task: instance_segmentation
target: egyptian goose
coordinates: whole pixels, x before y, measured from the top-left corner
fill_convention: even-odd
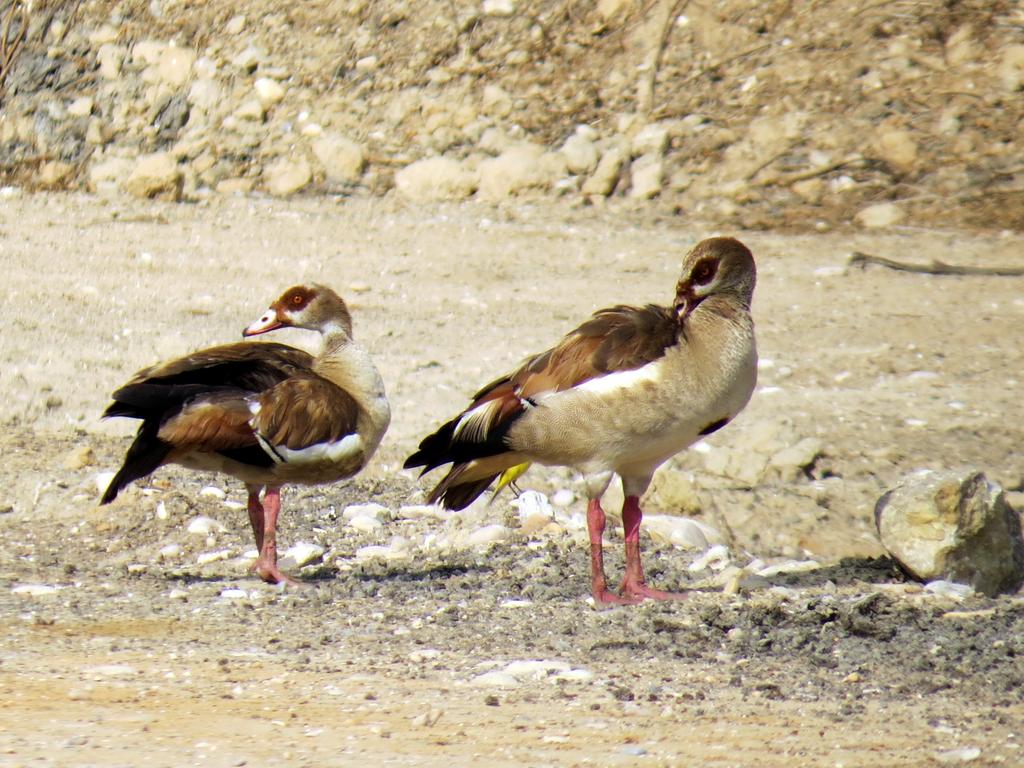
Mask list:
[[[175,463],[192,469],[220,471],[244,482],[248,490],[248,512],[259,555],[252,569],[267,583],[294,582],[277,567],[276,529],[282,484],[326,484],[353,476],[365,466],[377,448],[389,424],[390,411],[381,377],[367,352],[353,340],[351,316],[342,297],[321,284],[290,287],[269,308],[265,314],[242,332],[247,338],[287,326],[315,330],[322,335],[322,349],[316,357],[285,344],[241,342],[209,348],[139,371],[126,385],[115,391],[103,417],[125,416],[143,421],[122,465],[99,502],[107,505],[131,481],[143,478],[164,464]]]
[[[596,603],[634,603],[646,599],[677,599],[685,595],[653,589],[646,584],[639,551],[640,500],[657,467],[673,455],[728,423],[747,404],[756,383],[756,348],[750,306],[757,274],[751,251],[734,238],[710,238],[699,243],[685,257],[672,306],[621,306],[600,310],[551,349],[527,359],[517,370],[488,384],[475,395],[469,407],[420,443],[419,450],[405,461],[405,468],[422,467],[424,473],[449,462],[452,466],[428,497],[450,509],[464,509],[500,475],[527,462],[574,467],[582,474],[589,501],[587,515],[591,554],[591,589]],[[622,510],[626,565],[619,595],[609,590],[604,572],[602,538],[606,519],[600,501],[614,474],[621,476],[625,498]]]

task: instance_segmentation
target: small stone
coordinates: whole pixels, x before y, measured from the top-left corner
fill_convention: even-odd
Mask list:
[[[398,171],[395,176],[395,188],[399,194],[414,201],[462,200],[468,197],[476,191],[478,183],[476,174],[469,171],[458,160],[442,157],[435,157],[415,162]]]
[[[312,144],[312,150],[315,156],[320,163],[328,180],[335,183],[351,184],[359,181],[365,165],[365,153],[362,145],[343,136],[333,133],[326,133],[317,138]]]
[[[236,588],[229,588],[222,590],[219,594],[220,597],[228,600],[233,600],[244,599],[248,597],[247,593],[244,589]]]
[[[254,89],[261,104],[266,108],[277,104],[281,102],[285,95],[285,89],[275,79],[263,77],[257,79],[254,83]]]
[[[281,157],[265,173],[265,182],[268,193],[277,197],[285,197],[299,191],[308,185],[312,179],[312,170],[308,161],[303,157],[296,159]]]
[[[342,513],[342,519],[347,520],[351,520],[357,517],[365,517],[380,521],[389,520],[391,515],[389,508],[376,503],[368,503],[366,504],[360,504],[350,505],[345,508]]]
[[[512,535],[512,531],[504,525],[498,524],[494,524],[485,526],[474,531],[466,538],[466,542],[467,546],[475,548],[482,548],[494,543],[506,541],[510,539]]]
[[[81,97],[71,102],[67,109],[68,114],[75,117],[86,117],[90,115],[94,108],[94,99],[90,97]]]
[[[952,764],[973,762],[979,758],[982,753],[980,748],[974,747],[962,747],[954,749],[938,752],[934,756],[935,761],[942,764]]]
[[[1024,45],[1007,45],[1003,49],[1003,56],[999,66],[999,74],[1006,90],[1013,92],[1021,90],[1024,85]]]
[[[478,197],[486,200],[497,201],[531,190],[548,190],[559,174],[546,161],[545,154],[542,148],[536,145],[524,144],[510,148],[497,157],[483,161],[479,167],[479,186],[477,192]]]
[[[38,175],[38,180],[41,186],[48,189],[57,189],[62,187],[73,178],[75,171],[75,167],[68,163],[56,160],[52,160],[44,163],[40,168]]]
[[[577,498],[575,493],[570,489],[565,488],[557,490],[551,497],[550,501],[553,506],[561,508],[566,508],[572,505]]]
[[[181,196],[183,176],[180,168],[172,155],[167,151],[141,156],[123,185],[125,190],[136,197],[145,198],[158,198],[176,202]]]
[[[230,558],[232,554],[231,549],[222,549],[214,551],[199,554],[196,559],[196,563],[199,565],[204,565],[215,562],[226,560]]]
[[[504,89],[497,85],[491,84],[484,87],[481,107],[484,114],[497,118],[506,118],[511,114],[513,107],[512,97]]]
[[[112,471],[105,471],[103,472],[98,472],[94,479],[96,489],[100,494],[104,493],[109,486],[116,473]]]
[[[1017,589],[1024,581],[1024,542],[1019,515],[1007,504],[1001,486],[987,480],[984,473],[923,470],[912,475],[881,497],[875,507],[875,521],[882,545],[908,572],[921,581],[941,579],[968,585],[989,596]]]
[[[158,553],[159,559],[164,561],[177,559],[182,554],[182,548],[180,545],[172,543],[161,548]]]
[[[651,155],[655,157],[663,157],[669,145],[669,133],[666,127],[657,123],[645,125],[630,141],[630,149],[632,157],[640,157],[646,155]]]
[[[241,14],[233,16],[225,25],[224,32],[228,35],[238,35],[245,29],[246,23],[246,16]]]
[[[127,49],[123,46],[108,43],[100,46],[97,52],[97,60],[99,64],[99,72],[104,79],[111,80],[115,80],[120,77],[122,66],[127,54]]]
[[[360,532],[370,533],[378,531],[383,528],[383,523],[378,519],[367,516],[360,515],[352,518],[348,521],[348,526]]]
[[[228,494],[222,489],[215,486],[204,486],[199,492],[199,497],[212,498],[219,500],[224,500]]]
[[[515,0],[483,0],[482,8],[485,15],[506,17],[515,14]]]
[[[862,209],[854,216],[856,220],[862,227],[870,229],[890,227],[902,221],[905,215],[898,205],[891,203],[878,203]]]
[[[502,671],[493,671],[484,673],[473,678],[469,684],[479,687],[515,688],[521,685],[520,681],[513,675]]]
[[[594,172],[583,184],[582,191],[585,195],[607,196],[611,194],[617,183],[626,159],[626,154],[621,148],[613,147],[603,154]]]
[[[191,520],[186,529],[189,534],[205,536],[214,533],[221,533],[227,530],[226,526],[214,519],[206,516],[198,516]]]
[[[34,597],[47,596],[55,593],[62,588],[56,585],[38,584],[20,584],[13,586],[10,593],[25,595]]]
[[[307,565],[321,561],[326,551],[325,548],[319,545],[307,542],[297,542],[282,553],[281,558],[281,564],[286,568],[301,568]]]
[[[590,174],[596,169],[599,158],[599,153],[597,148],[591,140],[576,132],[567,139],[560,149],[566,160],[567,170],[573,174]]]
[[[686,517],[662,515],[647,515],[644,519],[644,529],[657,541],[668,543],[681,548],[706,550],[710,544],[720,544],[723,539],[719,532],[703,523]]]
[[[95,456],[92,447],[88,445],[82,445],[75,448],[66,455],[63,464],[66,469],[75,470],[90,466],[95,463]]]
[[[911,132],[906,130],[885,130],[880,133],[876,140],[876,147],[882,158],[893,168],[904,173],[914,170],[917,162],[918,154],[917,144]]]
[[[162,52],[157,66],[160,79],[172,87],[181,87],[191,78],[192,68],[197,55],[191,50],[168,45]]]
[[[567,662],[552,660],[521,660],[508,663],[503,671],[519,679],[540,679],[550,676],[570,671],[571,667]]]
[[[266,113],[266,109],[263,103],[258,99],[250,99],[241,103],[234,112],[233,115],[239,120],[261,122],[265,119]]]
[[[443,714],[443,710],[432,708],[431,709],[412,718],[411,722],[414,727],[431,727],[439,721]]]
[[[134,165],[133,161],[127,158],[113,157],[95,163],[90,166],[88,176],[88,186],[90,191],[106,193],[112,191],[117,192],[122,181],[126,179],[132,171]]]
[[[641,746],[628,744],[620,748],[620,753],[631,756],[644,756],[647,754],[647,750]]]

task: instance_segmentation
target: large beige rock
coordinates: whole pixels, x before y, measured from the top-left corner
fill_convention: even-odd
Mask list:
[[[610,147],[602,156],[594,172],[584,183],[582,189],[583,193],[587,195],[595,195],[608,196],[613,192],[620,176],[623,166],[627,159],[627,151],[620,147]]]
[[[473,194],[477,187],[477,175],[466,169],[458,160],[442,157],[434,157],[415,162],[400,170],[395,176],[395,186],[398,193],[410,199],[418,201],[456,200],[464,199]]]
[[[902,221],[905,216],[903,212],[897,204],[886,202],[868,206],[862,209],[855,215],[855,219],[862,227],[870,229],[887,227],[892,226]]]
[[[145,198],[158,198],[175,201],[180,199],[182,186],[182,171],[172,155],[164,152],[141,156],[122,186],[125,190],[136,197]]]
[[[511,148],[502,153],[499,157],[483,161],[479,167],[479,179],[478,198],[490,200],[499,200],[531,190],[547,190],[566,168],[564,155],[547,154],[537,145],[519,145]]]
[[[339,134],[333,133],[324,133],[312,143],[312,149],[315,156],[323,168],[326,176],[329,181],[337,183],[354,183],[360,179],[365,163],[365,154],[362,145]]]
[[[268,192],[273,196],[284,197],[299,191],[309,184],[312,179],[312,169],[308,160],[304,157],[292,158],[282,157],[269,167],[265,173],[265,185]]]
[[[912,475],[880,498],[875,507],[875,520],[881,543],[893,558],[912,576],[923,581],[941,579],[967,584],[988,595],[1015,590],[1024,582],[1024,541],[1021,536],[1021,518],[1007,503],[1002,488],[977,471],[942,471],[923,470]]]

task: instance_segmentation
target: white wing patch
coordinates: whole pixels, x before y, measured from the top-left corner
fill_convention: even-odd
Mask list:
[[[597,378],[590,379],[578,385],[573,389],[600,395],[611,394],[624,389],[633,388],[646,382],[661,384],[661,374],[660,367],[656,361],[632,370],[613,372]]]
[[[452,440],[462,438],[470,442],[485,442],[494,413],[501,405],[499,398],[486,402],[467,412],[460,420],[454,431]]]
[[[290,449],[284,446],[272,445],[261,435],[257,433],[259,443],[266,453],[278,464],[335,463],[339,463],[359,453],[364,449],[361,437],[357,434],[350,434],[336,441],[324,443],[319,443],[300,449]]]

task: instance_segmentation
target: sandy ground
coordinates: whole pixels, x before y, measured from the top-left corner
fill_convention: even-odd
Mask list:
[[[355,548],[387,539],[342,528],[335,510],[370,499],[394,507],[420,499],[416,477],[397,468],[419,439],[489,378],[550,343],[599,306],[668,300],[683,251],[710,232],[688,222],[624,211],[584,211],[552,206],[405,208],[386,201],[223,201],[203,206],[175,206],[52,195],[0,201],[0,254],[6,322],[0,341],[0,448],[4,457],[0,504],[0,692],[0,765],[351,765],[356,759],[374,765],[842,765],[1023,764],[1024,602],[1017,595],[952,602],[903,582],[874,541],[870,512],[881,491],[915,468],[976,466],[1016,493],[1024,480],[1020,443],[1023,295],[1019,278],[952,278],[842,269],[851,251],[970,264],[1020,263],[1021,236],[907,229],[885,234],[794,236],[737,232],[759,259],[755,312],[763,367],[758,391],[743,416],[708,442],[712,450],[754,451],[766,432],[779,439],[819,438],[824,454],[803,477],[711,478],[693,451],[667,468],[686,477],[736,537],[738,557],[817,559],[823,567],[729,595],[703,587],[686,602],[596,611],[586,600],[586,553],[571,537],[520,539],[481,551],[382,566],[354,561]],[[352,301],[357,336],[374,352],[393,402],[393,425],[372,466],[353,483],[288,493],[281,543],[313,539],[327,544],[333,558],[302,573],[314,586],[285,593],[254,581],[236,556],[198,567],[191,556],[168,565],[157,554],[197,513],[216,517],[228,528],[213,544],[241,552],[249,545],[244,515],[197,491],[213,483],[241,501],[238,483],[167,469],[110,507],[96,508],[96,474],[116,467],[132,425],[98,421],[110,391],[143,364],[232,339],[287,285],[312,278],[335,286]],[[658,585],[686,588],[694,553],[645,542]],[[547,491],[570,485],[565,473],[534,469],[522,484]],[[660,512],[672,495],[655,489],[648,508]],[[281,338],[306,345],[310,337],[294,331]],[[508,514],[503,501],[491,509],[496,522]]]

